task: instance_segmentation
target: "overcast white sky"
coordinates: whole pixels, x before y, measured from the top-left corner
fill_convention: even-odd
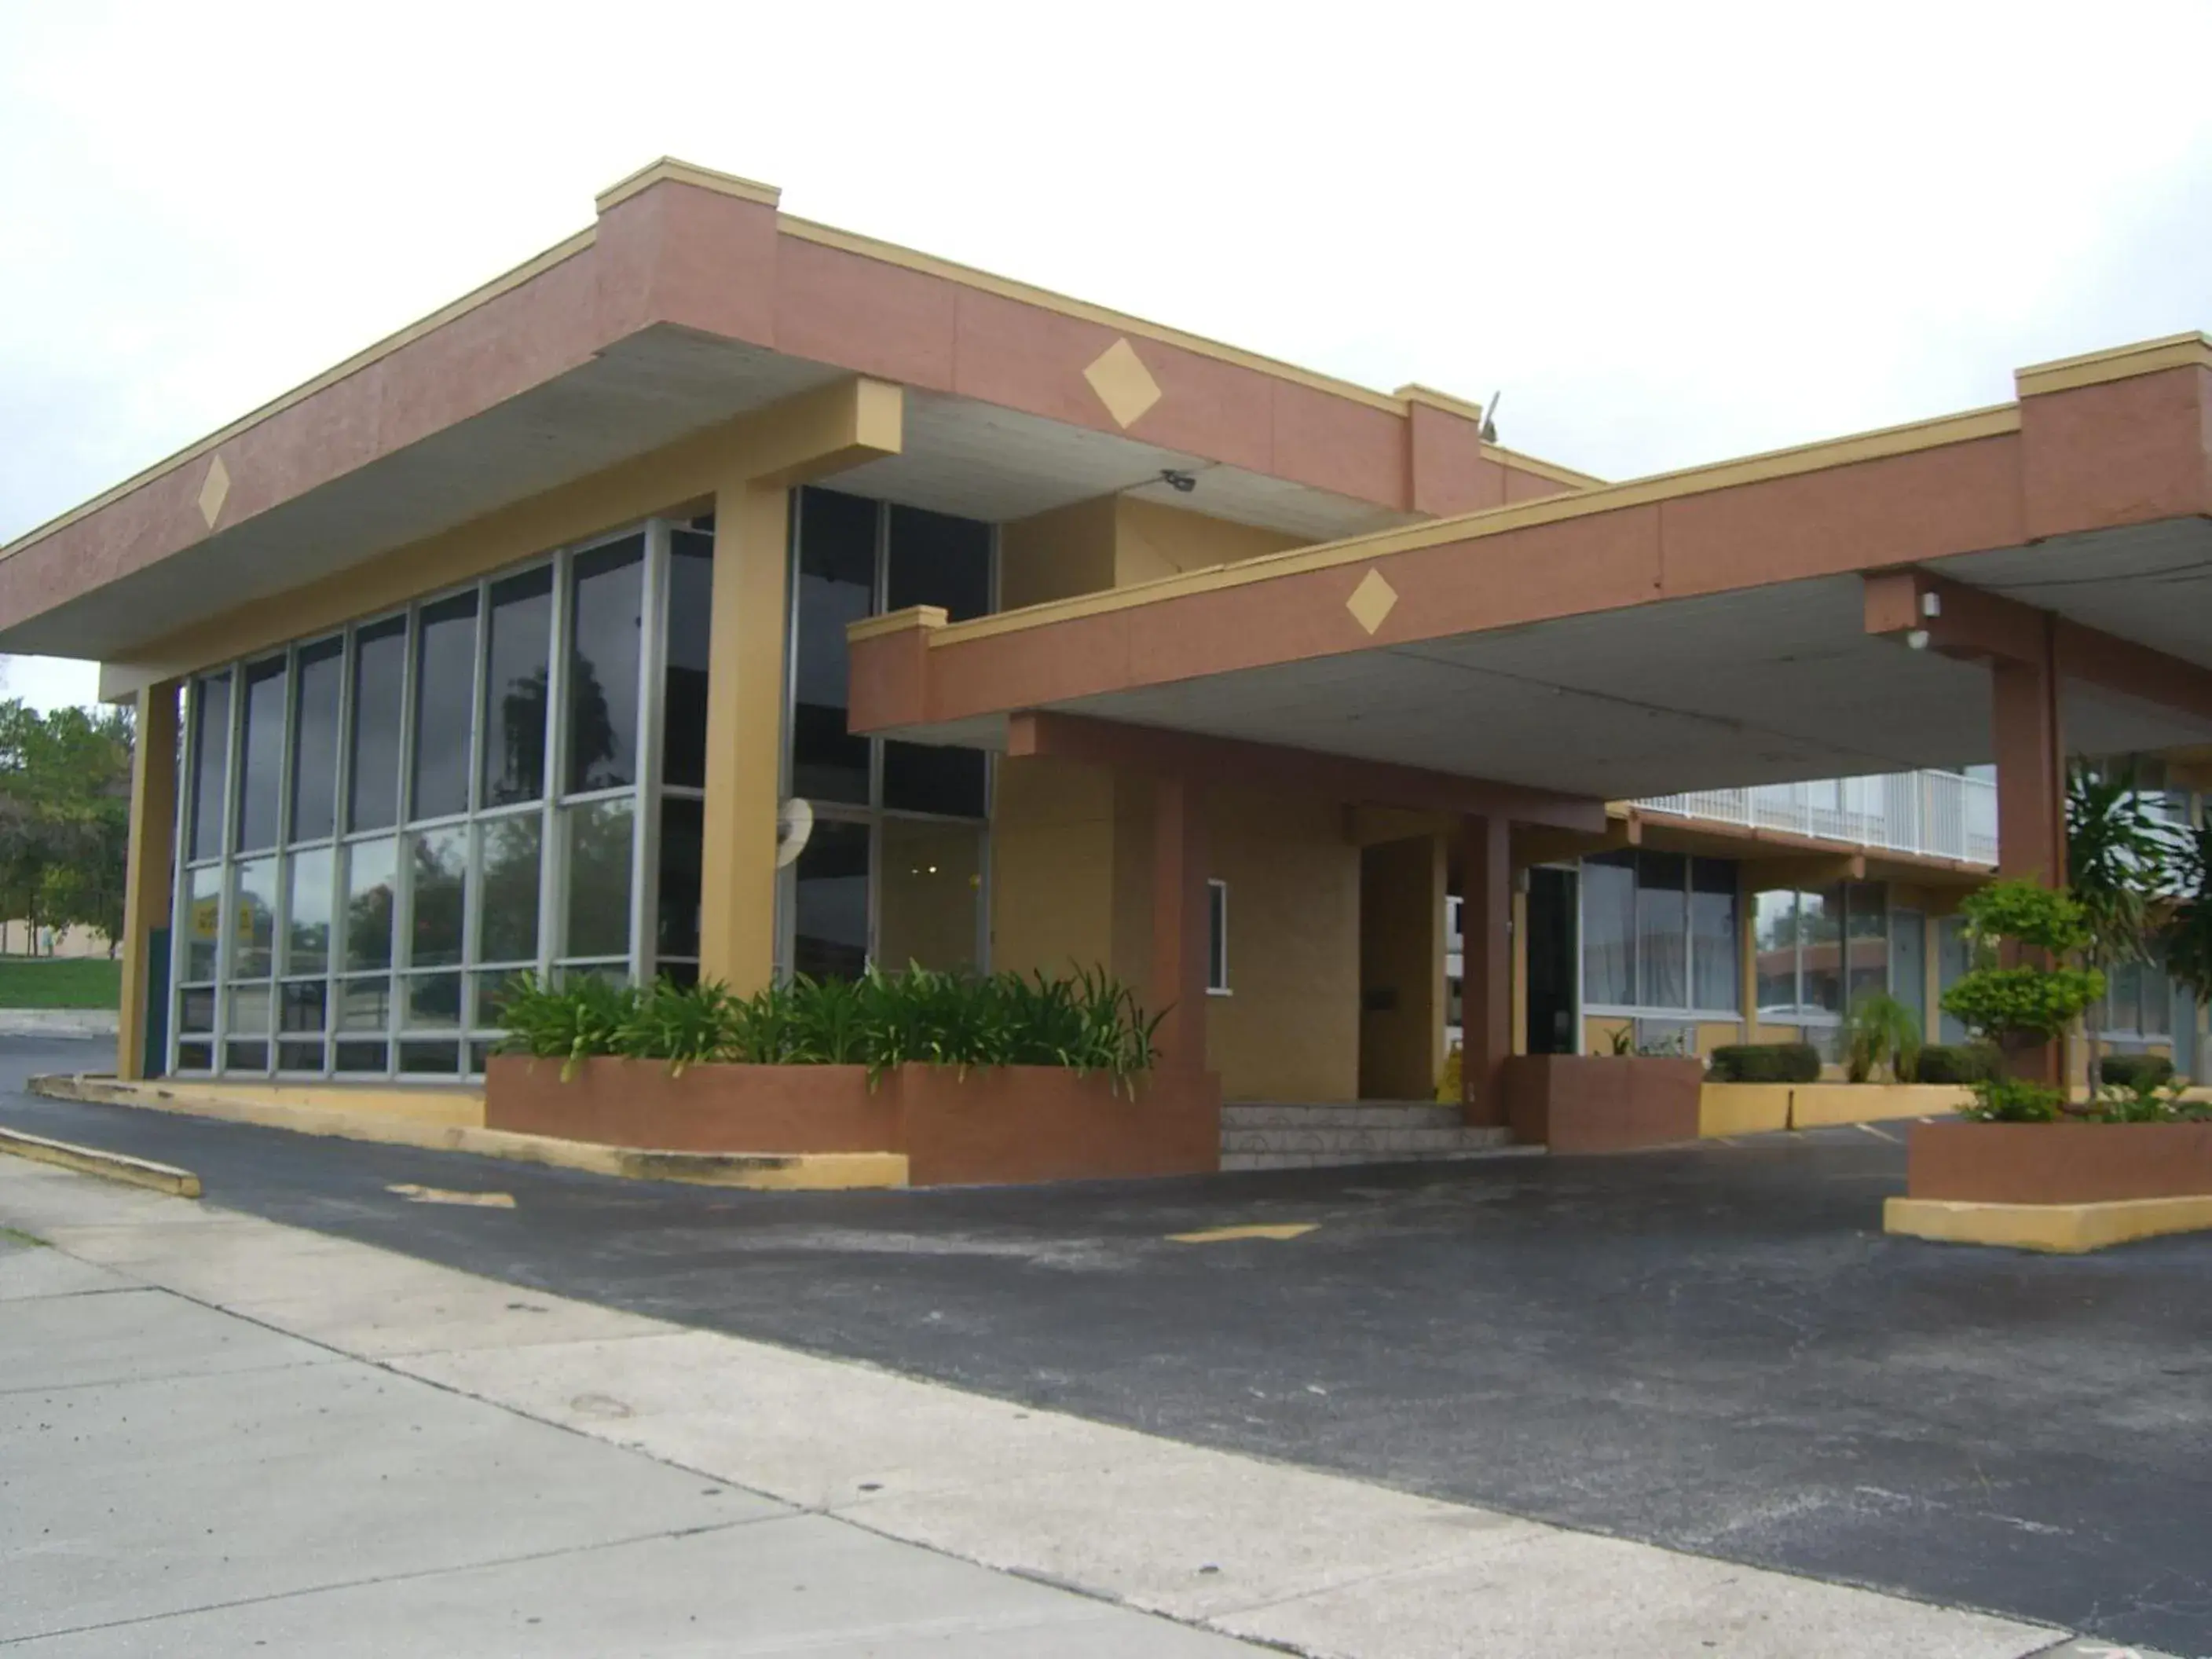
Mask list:
[[[2189,78],[2212,54],[2212,4],[1753,5],[1131,3],[1073,5],[618,3],[127,4],[100,0],[0,0],[0,542],[15,536],[590,222],[594,192],[664,152],[780,185],[790,210],[1014,276],[1386,389],[1413,379],[1477,399],[1500,389],[1506,443],[1612,477],[1640,474],[2007,399],[2019,364],[2212,324],[2212,105]],[[7,690],[47,706],[93,695],[88,666],[10,659]]]

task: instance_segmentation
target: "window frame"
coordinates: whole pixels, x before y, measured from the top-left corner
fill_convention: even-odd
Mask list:
[[[1225,997],[1233,995],[1230,969],[1229,915],[1230,887],[1227,879],[1210,877],[1207,880],[1207,939],[1206,993],[1209,996]]]

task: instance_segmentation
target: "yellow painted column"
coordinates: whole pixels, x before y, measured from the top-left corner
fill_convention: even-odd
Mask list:
[[[1739,996],[1741,1012],[1741,1042],[1751,1044],[1759,1041],[1758,998],[1757,895],[1746,865],[1738,863],[1739,965]]]
[[[774,970],[776,872],[775,860],[780,796],[790,496],[785,486],[739,477],[726,481],[715,497],[715,546],[709,658],[701,902],[701,976],[746,996],[770,983]]]
[[[129,823],[116,1075],[123,1080],[141,1079],[149,1007],[149,966],[153,935],[170,921],[173,865],[179,725],[179,683],[172,679],[137,691]]]
[[[1941,995],[1942,992],[1941,919],[1930,911],[1923,911],[1923,991],[1925,1014],[1924,1042],[1933,1044],[1939,1043],[1942,1031]]]

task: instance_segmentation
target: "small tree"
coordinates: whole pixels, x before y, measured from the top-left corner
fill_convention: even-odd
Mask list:
[[[1943,1006],[1976,1035],[1996,1045],[2011,1063],[2054,1041],[2106,993],[2106,977],[2100,969],[2069,965],[2066,960],[2089,948],[2092,934],[2081,904],[2065,890],[2045,889],[2030,879],[1995,883],[1961,902],[1976,964],[1943,994]],[[2063,1090],[2017,1077],[2000,1076],[1972,1085],[1977,1100],[1969,1115],[1992,1121],[2048,1121],[2060,1116],[2067,1101]],[[2012,946],[2010,964],[2000,961],[2000,948]]]

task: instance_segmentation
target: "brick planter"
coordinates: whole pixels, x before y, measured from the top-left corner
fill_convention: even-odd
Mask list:
[[[1005,1182],[1208,1172],[1218,1168],[1220,1090],[1215,1076],[1155,1073],[1139,1084],[1135,1098],[1114,1092],[1109,1079],[1051,1066],[955,1070],[920,1065],[896,1068],[871,1087],[861,1066],[702,1065],[672,1078],[664,1062],[591,1059],[565,1084],[557,1061],[503,1054],[494,1057],[486,1078],[485,1127],[613,1146],[685,1152],[893,1152],[906,1154],[913,1185]]]
[[[1698,1060],[1639,1056],[1583,1055],[1519,1055],[1506,1060],[1502,1068],[1503,1090],[1515,1139],[1565,1153],[1611,1152],[1695,1139],[1699,1135],[1699,1112],[1705,1067]]]
[[[2130,1200],[2212,1195],[2212,1123],[2121,1124],[1966,1122],[1915,1125],[1908,1133],[1907,1193],[1911,1199],[1988,1203],[2068,1205]]]

